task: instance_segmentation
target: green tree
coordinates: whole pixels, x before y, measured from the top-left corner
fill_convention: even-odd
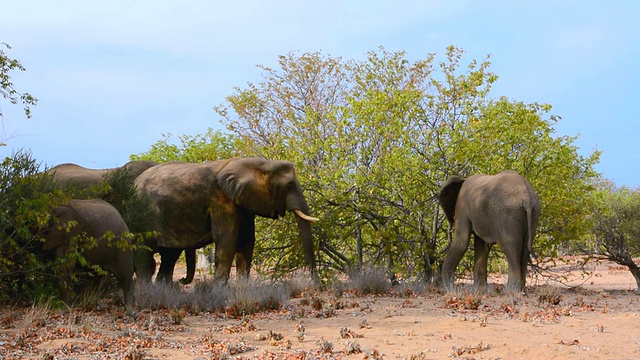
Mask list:
[[[632,257],[640,256],[640,189],[633,189],[626,187],[617,187],[608,181],[603,181],[599,185],[596,195],[597,205],[593,214],[594,220],[593,233],[595,249],[585,249],[590,253],[595,253],[628,268],[636,281],[638,291],[640,291],[640,269]]]
[[[12,48],[7,44],[0,41],[0,95],[12,104],[22,103],[24,107],[24,112],[27,118],[31,118],[31,106],[36,105],[37,99],[28,93],[16,90],[11,78],[11,73],[15,71],[25,71],[24,67],[18,60],[10,58],[5,51],[5,49],[9,50]],[[3,112],[0,106],[0,120],[3,116]],[[0,143],[1,146],[6,144]]]
[[[66,202],[68,198],[61,190],[57,189],[52,178],[39,170],[40,166],[27,151],[18,151],[10,157],[6,157],[0,165],[0,302],[21,299],[33,299],[39,295],[52,295],[55,290],[51,285],[56,283],[51,263],[43,256],[40,250],[42,246],[39,230],[48,225],[50,208]]]
[[[534,249],[541,257],[557,257],[561,251],[571,251],[571,242],[585,237],[591,227],[591,213],[594,206],[592,193],[599,174],[592,167],[599,162],[600,151],[595,151],[586,157],[580,155],[577,148],[573,143],[577,137],[556,136],[554,126],[559,120],[558,116],[550,115],[551,105],[533,103],[527,104],[502,97],[497,100],[490,101],[482,110],[478,117],[473,119],[469,125],[469,132],[462,145],[461,159],[466,159],[469,165],[467,169],[469,173],[494,174],[504,169],[516,170],[530,181],[536,190],[541,202],[541,215]]]
[[[553,127],[560,117],[549,115],[550,105],[528,104],[503,98],[493,100],[488,97],[497,76],[489,71],[490,60],[463,62],[464,51],[453,46],[447,48],[442,61],[435,64],[436,54],[428,54],[425,60],[408,61],[404,52],[371,51],[364,60],[344,60],[319,53],[291,54],[279,57],[279,69],[263,67],[263,81],[235,91],[226,102],[214,108],[228,129],[248,147],[248,154],[293,161],[314,215],[323,219],[314,227],[319,249],[319,261],[327,269],[345,270],[366,265],[385,266],[392,275],[433,277],[436,261],[441,258],[447,245],[447,233],[436,198],[440,185],[451,175],[491,174],[507,168],[519,171],[534,184],[543,205],[540,235],[534,249],[541,255],[555,255],[559,249],[566,249],[569,239],[583,238],[588,228],[591,184],[598,175],[593,168],[599,157],[598,151],[582,158],[573,144],[574,138],[556,136]],[[256,262],[269,269],[292,270],[302,263],[299,253],[291,250],[291,223],[260,223],[258,233],[264,238],[256,244]]]
[[[348,220],[340,208],[351,195],[346,192],[344,184],[349,182],[350,177],[348,163],[351,140],[347,131],[349,124],[343,120],[340,106],[344,104],[348,79],[342,60],[324,57],[319,53],[309,53],[299,58],[292,54],[278,57],[281,71],[262,66],[264,80],[259,85],[249,84],[247,89],[236,89],[236,94],[229,96],[227,104],[217,106],[213,109],[224,118],[224,123],[230,131],[245,142],[252,153],[266,158],[289,160],[295,164],[298,178],[305,189],[305,194],[315,213],[325,217],[325,226],[316,226],[316,236],[326,256],[317,260],[325,266],[344,270],[351,260],[333,246],[333,240],[349,229],[349,224],[341,223]],[[295,229],[292,216],[282,221],[274,222],[258,218],[257,225],[258,240],[254,254],[254,262],[270,269],[291,270],[302,264],[301,252],[291,247],[297,245],[298,241],[290,241],[297,235],[287,229]],[[328,223],[333,223],[335,228],[329,227]]]
[[[149,160],[158,162],[179,161],[191,162],[195,163],[210,160],[222,159],[246,155],[246,146],[240,139],[228,134],[208,128],[206,134],[190,135],[182,135],[178,137],[179,144],[175,144],[172,140],[172,134],[167,134],[163,135],[163,139],[158,141],[152,145],[149,151],[139,154],[130,156],[130,160]]]

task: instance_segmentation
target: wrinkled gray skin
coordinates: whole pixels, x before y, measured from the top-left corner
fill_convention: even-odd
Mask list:
[[[287,211],[301,211],[303,217],[310,212],[293,166],[290,162],[255,158],[235,158],[196,164],[177,162],[161,164],[146,171],[135,180],[138,190],[150,196],[157,212],[156,229],[161,235],[148,244],[156,252],[165,249],[165,255],[171,253],[166,249],[174,249],[174,257],[163,256],[157,280],[162,281],[171,281],[179,249],[193,249],[195,259],[195,250],[210,243],[215,242],[215,281],[227,283],[232,263],[235,257],[237,275],[245,279],[249,274],[255,242],[255,215],[276,219],[285,215]],[[310,222],[318,219],[311,218],[304,219],[296,215],[304,257],[313,277],[317,280],[316,266]],[[142,274],[142,278],[150,281],[152,274]],[[151,252],[145,257],[150,261],[154,258]]]
[[[124,168],[128,170],[128,175],[132,182],[143,172],[149,168],[159,164],[152,161],[131,161],[120,167],[104,169],[91,169],[70,163],[60,164],[55,166],[47,171],[52,174],[61,186],[74,186],[80,190],[85,190],[104,181],[105,177],[118,171]]]
[[[132,250],[122,250],[113,246],[107,246],[108,240],[103,237],[104,233],[111,232],[115,235],[112,241],[121,238],[124,233],[128,232],[128,228],[118,211],[112,205],[102,200],[94,199],[92,200],[71,200],[66,205],[57,207],[52,210],[52,218],[48,226],[42,233],[45,240],[43,244],[43,251],[54,253],[56,258],[64,258],[71,250],[71,239],[83,233],[97,240],[97,246],[90,249],[84,249],[82,253],[89,265],[98,265],[115,276],[123,292],[125,308],[130,311],[133,305],[133,296],[132,287],[134,268]],[[69,261],[68,265],[64,270],[60,280],[61,289],[67,300],[70,296],[65,285],[71,283],[71,274],[75,268],[75,262]],[[67,231],[69,221],[74,221],[78,224],[71,227],[70,231]],[[127,243],[131,241],[125,238]]]
[[[120,167],[101,169],[92,169],[70,163],[60,164],[55,166],[48,170],[62,187],[73,187],[79,192],[87,190],[103,182],[107,176],[111,175],[123,169],[127,169],[127,175],[132,182],[144,171],[159,164],[153,161],[131,161]],[[187,284],[193,280],[195,272],[195,249],[184,249],[185,251],[187,266],[187,276],[179,281],[182,283]],[[172,249],[168,249],[164,256],[170,258],[179,256],[181,251],[177,253]],[[149,267],[149,271],[155,272],[155,265],[147,261],[145,265]],[[166,250],[160,249],[161,255]]]
[[[521,292],[525,290],[526,272],[540,213],[540,206],[538,198],[531,184],[516,172],[507,170],[495,175],[474,175],[465,180],[456,176],[449,178],[440,189],[439,201],[450,223],[455,223],[455,232],[442,268],[442,278],[444,287],[449,291],[453,290],[454,271],[468,247],[471,234],[474,235],[475,262],[473,271],[474,277],[474,285],[478,288],[487,288],[487,266],[488,256],[491,246],[497,243],[506,256],[508,264],[508,277],[507,290]]]

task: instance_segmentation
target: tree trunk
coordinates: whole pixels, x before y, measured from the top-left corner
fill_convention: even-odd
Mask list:
[[[636,264],[632,261],[631,263],[627,264],[627,268],[628,267],[636,282],[636,286],[637,286],[636,292],[640,292],[640,269],[637,264]]]
[[[358,261],[357,265],[360,270],[363,266],[363,251],[362,232],[360,220],[361,220],[361,213],[358,207],[356,210],[356,237],[357,257],[357,261]],[[359,205],[360,198],[360,194],[359,189],[356,189],[354,193],[356,197],[354,198],[354,202]]]

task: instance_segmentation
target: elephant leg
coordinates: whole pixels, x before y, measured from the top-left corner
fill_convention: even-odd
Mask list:
[[[485,290],[488,284],[487,279],[488,273],[487,275],[488,258],[489,252],[491,248],[491,244],[486,243],[485,241],[478,236],[474,234],[474,267],[473,271],[474,277],[474,285],[477,290]]]
[[[453,239],[446,256],[442,268],[442,277],[443,285],[447,291],[454,291],[454,273],[456,268],[467,249],[469,244],[471,233],[471,225],[468,220],[462,221],[460,218],[457,223]]]
[[[196,248],[184,248],[187,270],[187,274],[185,278],[180,279],[180,284],[189,284],[193,281],[195,273],[196,263]]]
[[[152,252],[147,250],[139,250],[134,253],[134,267],[137,279],[146,282],[150,282],[156,270],[156,263]]]
[[[212,214],[212,229],[214,229],[213,239],[215,240],[215,259],[214,282],[227,283],[229,279],[231,267],[237,250],[238,237],[239,231],[239,219],[234,210],[232,214],[219,212]]]
[[[522,252],[521,250],[520,269],[520,276],[522,280],[522,285],[521,283],[520,291],[523,292],[526,290],[525,287],[527,274],[528,266],[530,259],[530,254],[527,244],[526,246],[523,241]]]
[[[236,273],[238,278],[243,278],[248,279],[252,260],[252,256],[255,244],[255,215],[246,213],[241,215],[237,247],[235,259],[236,259]]]
[[[521,240],[514,238],[509,238],[504,243],[505,246],[501,246],[507,258],[508,266],[508,274],[507,291],[514,292],[521,292],[524,288],[525,279],[523,277],[522,267],[527,265],[522,263],[523,253],[523,243]]]
[[[173,279],[174,266],[183,250],[182,248],[160,248],[159,252],[161,256],[161,263],[156,281],[160,282],[171,283]]]
[[[124,300],[124,304],[125,310],[129,313],[133,311],[134,298],[133,287],[133,266],[130,267],[131,272],[125,271],[115,275],[120,286],[123,291]]]

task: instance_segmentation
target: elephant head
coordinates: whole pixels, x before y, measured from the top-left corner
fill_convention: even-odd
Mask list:
[[[285,216],[286,211],[294,211],[298,217],[308,221],[315,221],[319,220],[307,215],[309,211],[302,189],[296,177],[294,167],[290,162],[273,160],[269,161],[257,158],[235,159],[227,163],[217,174],[218,183],[227,197],[240,207],[250,210],[257,215],[275,219]]]
[[[507,258],[509,273],[507,286],[509,290],[524,291],[528,263],[540,213],[540,205],[536,194],[530,183],[516,172],[507,170],[495,175],[474,175],[465,180],[453,175],[442,185],[439,195],[439,201],[450,223],[454,224],[455,232],[442,267],[442,279],[445,287],[452,290],[454,271],[468,247],[471,235],[474,236],[475,265],[473,270],[475,287],[487,287],[487,268],[488,254],[492,245],[497,243]]]
[[[249,158],[247,159],[236,159],[228,163],[219,171],[217,176],[219,185],[227,197],[239,207],[260,216],[275,219],[285,216],[286,211],[293,211],[297,218],[298,226],[306,262],[314,276],[316,267],[310,223],[319,220],[308,215],[309,209],[300,184],[296,177],[293,163],[275,160],[269,161],[257,158]]]
[[[465,180],[457,176],[451,176],[442,186],[440,190],[438,198],[440,204],[444,211],[446,216],[449,223],[453,225],[455,216],[455,209],[459,192],[461,187]]]
[[[166,163],[145,171],[135,182],[139,190],[149,195],[157,211],[157,230],[161,234],[150,247],[161,254],[163,259],[158,277],[171,280],[176,257],[174,251],[167,249],[195,249],[215,242],[215,279],[227,282],[234,257],[239,276],[248,277],[255,243],[255,215],[275,219],[285,216],[287,211],[292,211],[296,216],[305,260],[314,278],[317,278],[316,266],[310,222],[318,220],[308,215],[309,208],[300,185],[296,177],[294,167],[290,162],[255,158],[235,158],[196,164],[178,162]]]

